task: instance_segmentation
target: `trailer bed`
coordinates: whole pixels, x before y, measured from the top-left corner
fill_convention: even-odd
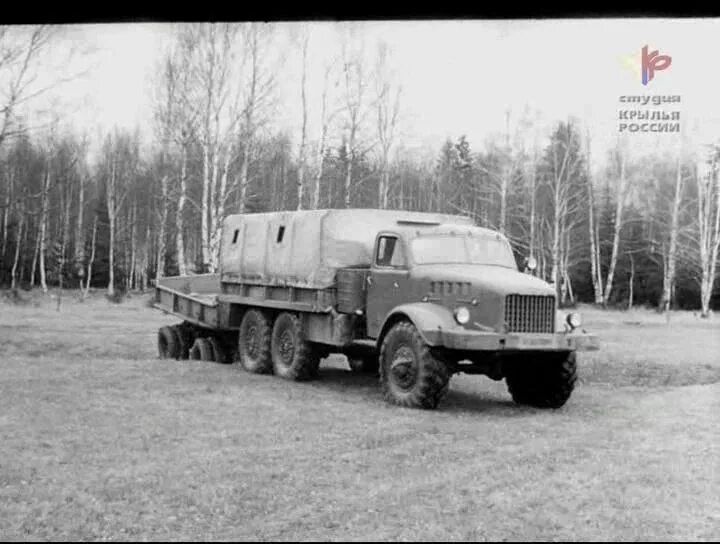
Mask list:
[[[154,307],[196,325],[213,329],[223,329],[221,321],[221,306],[217,297],[221,293],[220,274],[204,274],[200,275],[177,276],[161,278],[156,281]]]

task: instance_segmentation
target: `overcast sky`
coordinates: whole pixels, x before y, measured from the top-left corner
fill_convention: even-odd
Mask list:
[[[526,106],[539,113],[545,125],[573,115],[588,123],[596,150],[604,150],[618,138],[619,95],[681,95],[682,129],[701,141],[720,138],[720,77],[715,67],[714,52],[720,51],[720,19],[596,19],[592,20],[428,21],[373,22],[360,24],[368,49],[372,49],[378,39],[384,39],[392,49],[393,65],[402,84],[403,140],[410,146],[431,146],[437,149],[444,139],[466,135],[476,150],[491,133],[504,130],[505,111],[511,108],[514,120]],[[145,134],[150,130],[152,81],[163,49],[170,41],[170,24],[105,24],[67,27],[69,40],[97,48],[95,53],[81,61],[92,66],[87,76],[63,88],[62,95],[76,128],[140,127]],[[311,109],[311,130],[316,130],[323,60],[339,51],[335,23],[311,23],[309,98]],[[300,123],[298,47],[285,47],[288,56],[278,73],[280,105],[277,126],[296,132]],[[671,68],[658,72],[646,88],[640,83],[640,52],[644,44],[672,57]],[[677,146],[677,134],[654,137],[633,135],[632,142],[639,149]],[[636,59],[635,68],[622,61],[628,57]],[[280,44],[287,46],[286,32],[281,32]]]

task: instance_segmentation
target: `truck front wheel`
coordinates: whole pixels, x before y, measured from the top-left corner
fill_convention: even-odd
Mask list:
[[[272,369],[272,363],[270,355],[270,344],[271,328],[270,321],[262,311],[251,309],[245,313],[241,322],[238,338],[238,355],[240,363],[246,371],[259,374],[270,373]]]
[[[516,403],[542,408],[560,408],[565,404],[571,395],[577,379],[576,352],[570,352],[557,355],[546,355],[542,361],[530,362],[514,361],[505,367],[506,380],[509,391]]]
[[[400,322],[392,327],[383,340],[380,353],[380,367],[381,381],[384,398],[391,403],[407,407],[435,409],[448,390],[450,372],[445,364],[433,356],[429,347],[412,324],[408,322]]]
[[[319,351],[304,338],[301,321],[298,316],[290,313],[284,312],[277,317],[273,329],[271,343],[271,350],[273,367],[275,374],[283,378],[297,381],[312,378],[317,374],[320,361]]]

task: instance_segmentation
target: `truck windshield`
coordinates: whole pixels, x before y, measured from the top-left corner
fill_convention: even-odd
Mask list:
[[[515,260],[509,245],[505,240],[487,236],[453,236],[443,235],[414,238],[411,243],[411,249],[415,264],[476,264],[500,266],[515,269],[517,268]]]

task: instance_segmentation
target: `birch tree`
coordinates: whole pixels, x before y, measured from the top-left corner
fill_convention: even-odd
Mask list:
[[[335,117],[340,112],[332,105],[334,97],[329,96],[331,92],[338,87],[339,83],[333,76],[335,67],[335,59],[325,65],[322,89],[320,109],[320,132],[317,149],[315,177],[314,181],[312,205],[314,209],[318,209],[320,205],[321,183],[324,170],[325,154],[326,156],[329,129]]]
[[[588,129],[586,135],[587,178],[586,182],[588,201],[588,223],[590,247],[591,278],[593,289],[595,304],[602,304],[604,299],[603,292],[603,283],[601,263],[599,227],[599,222],[595,200],[595,188],[592,174],[590,170],[591,166],[591,141]]]
[[[718,256],[720,245],[720,148],[715,147],[706,168],[696,169],[694,173],[697,193],[697,241],[699,248],[700,281],[701,297],[701,317],[708,317],[711,298],[716,275]]]
[[[308,28],[304,28],[300,38],[302,51],[302,58],[301,93],[302,120],[298,162],[297,185],[297,210],[302,210],[303,206],[303,198],[305,187],[306,154],[307,136],[308,109],[307,98],[307,61],[309,38]]]
[[[362,40],[357,40],[355,36],[356,30],[351,26],[347,26],[341,38],[344,105],[345,109],[344,130],[343,136],[346,159],[346,164],[344,178],[344,204],[347,209],[351,206],[351,202],[353,178],[353,167],[357,157],[363,153],[359,147],[360,133],[366,114],[367,86],[364,56],[364,45]]]
[[[679,225],[680,207],[684,182],[682,170],[682,149],[677,158],[676,171],[674,189],[674,197],[672,202],[670,224],[669,240],[667,246],[667,251],[664,261],[663,288],[661,303],[661,309],[665,312],[669,311],[672,301],[673,289],[673,285],[675,281],[677,258],[677,248],[679,229]]]
[[[378,208],[383,209],[388,208],[389,184],[389,170],[390,154],[395,138],[398,119],[401,87],[394,83],[389,64],[389,48],[385,42],[380,42],[378,46],[375,73],[375,104],[377,115],[377,135],[380,146],[380,177],[378,191]]]
[[[183,69],[189,71],[188,84],[183,99],[183,106],[189,113],[188,117],[196,120],[202,159],[201,234],[202,265],[209,271],[214,271],[217,265],[217,254],[214,246],[218,221],[217,215],[219,183],[228,179],[219,169],[229,163],[229,156],[233,151],[231,139],[238,119],[237,103],[238,93],[233,84],[236,80],[237,43],[240,27],[235,24],[216,24],[202,23],[183,27],[178,38],[182,56]],[[224,196],[221,189],[221,201]]]
[[[627,193],[627,151],[619,144],[616,151],[616,161],[618,164],[618,170],[615,174],[617,180],[614,188],[616,202],[613,225],[614,224],[612,247],[609,269],[602,295],[602,302],[605,307],[608,303],[613,286],[614,275],[617,263],[620,243],[620,237],[623,226],[623,215]]]
[[[564,302],[570,290],[568,269],[571,263],[570,255],[573,251],[569,234],[575,231],[582,218],[581,213],[582,198],[580,193],[584,184],[585,169],[579,139],[572,122],[559,124],[552,136],[550,144],[546,152],[543,168],[543,189],[546,205],[546,234],[550,251],[550,278],[556,289],[558,299]]]

